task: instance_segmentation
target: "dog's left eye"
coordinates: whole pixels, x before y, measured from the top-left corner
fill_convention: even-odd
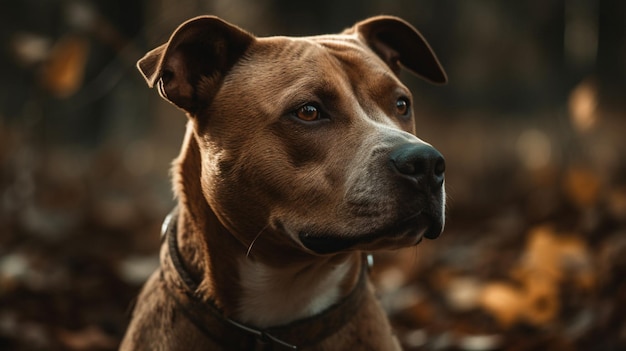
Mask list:
[[[315,106],[311,104],[307,104],[297,109],[295,112],[296,117],[304,121],[310,122],[313,121],[320,119],[321,115],[321,113],[319,109]]]
[[[404,98],[399,98],[396,102],[396,109],[398,114],[404,116],[406,116],[409,112],[410,105],[408,99]]]

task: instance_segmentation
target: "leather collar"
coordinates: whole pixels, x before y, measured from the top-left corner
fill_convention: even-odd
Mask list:
[[[177,223],[178,214],[176,208],[166,218],[162,227],[162,242],[167,241],[167,253],[161,257],[161,277],[164,281],[167,293],[175,302],[184,315],[205,335],[213,341],[229,350],[296,350],[314,345],[329,337],[339,330],[351,320],[361,304],[367,289],[366,285],[369,258],[364,257],[359,279],[352,291],[348,295],[338,302],[319,314],[283,325],[262,329],[255,328],[226,317],[213,301],[204,299],[196,292],[199,285],[186,270],[178,249],[177,238]],[[175,270],[176,274],[170,274],[166,277],[164,273],[166,267],[171,265]]]

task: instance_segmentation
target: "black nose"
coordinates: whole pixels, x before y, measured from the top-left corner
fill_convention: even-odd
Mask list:
[[[392,150],[389,156],[393,170],[402,177],[414,182],[418,185],[431,187],[432,188],[441,187],[444,181],[445,165],[445,160],[441,153],[431,146],[423,143],[407,143],[399,146]]]

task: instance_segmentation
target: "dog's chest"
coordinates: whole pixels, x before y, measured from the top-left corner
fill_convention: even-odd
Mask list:
[[[238,314],[238,319],[261,328],[266,327],[286,324],[292,321],[308,317],[319,313],[337,302],[341,296],[341,286],[351,268],[350,262],[343,262],[328,270],[318,270],[314,269],[300,270],[296,268],[286,268],[282,269],[270,267],[261,263],[244,260],[239,263],[240,284],[242,291]]]

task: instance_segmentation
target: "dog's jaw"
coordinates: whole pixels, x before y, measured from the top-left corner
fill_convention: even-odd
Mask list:
[[[241,281],[241,297],[237,312],[236,319],[261,328],[286,324],[293,321],[316,315],[336,303],[352,289],[359,271],[359,259],[354,259],[354,254],[350,254],[304,264],[291,264],[287,267],[274,267],[246,258],[240,259],[238,268]]]

